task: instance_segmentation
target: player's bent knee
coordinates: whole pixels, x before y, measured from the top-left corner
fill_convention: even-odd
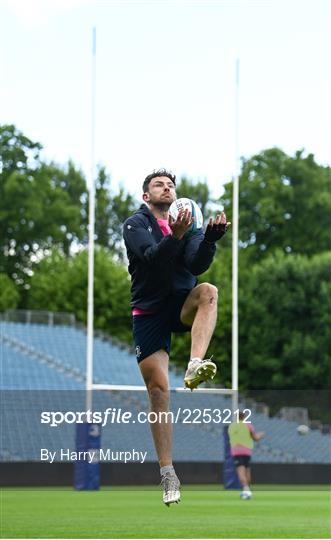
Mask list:
[[[215,286],[211,284],[207,283],[203,283],[200,287],[200,302],[204,303],[208,302],[212,304],[216,304],[217,303],[218,295],[218,288]]]

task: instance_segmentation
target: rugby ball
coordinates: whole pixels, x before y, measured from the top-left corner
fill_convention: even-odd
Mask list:
[[[196,202],[190,199],[186,198],[179,198],[174,201],[171,205],[169,209],[169,213],[174,220],[176,220],[178,216],[179,211],[188,209],[191,213],[193,219],[194,218],[193,222],[190,228],[186,233],[185,236],[190,236],[194,234],[203,227],[203,216],[201,211],[199,207]]]
[[[309,427],[308,426],[303,424],[304,425],[299,425],[297,428],[297,430],[298,434],[303,435],[307,435],[309,431]]]

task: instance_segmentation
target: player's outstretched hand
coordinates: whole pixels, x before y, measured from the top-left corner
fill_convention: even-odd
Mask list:
[[[169,225],[172,230],[173,236],[178,239],[182,239],[185,234],[189,229],[193,223],[193,219],[191,213],[188,209],[180,210],[178,214],[176,221],[169,215]]]
[[[226,216],[224,212],[220,213],[222,214],[217,214],[216,219],[210,218],[208,225],[205,232],[205,240],[208,242],[213,243],[219,240],[223,237],[231,223],[226,221]]]

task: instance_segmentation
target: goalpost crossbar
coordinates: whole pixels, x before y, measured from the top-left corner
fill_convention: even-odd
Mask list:
[[[118,390],[147,392],[146,386],[124,385],[100,384],[92,384],[90,388],[91,390],[108,391]],[[212,387],[214,388],[196,388],[193,393],[209,393],[214,394],[233,395],[238,391],[231,389],[218,388]],[[168,389],[171,392],[179,392],[188,393],[192,392],[187,388],[179,387],[172,387]]]

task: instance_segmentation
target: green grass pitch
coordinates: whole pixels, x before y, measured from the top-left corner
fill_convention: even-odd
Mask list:
[[[331,518],[330,491],[310,486],[299,491],[272,488],[254,491],[252,500],[246,501],[240,500],[238,491],[226,491],[214,486],[198,486],[183,489],[181,504],[166,507],[161,501],[161,492],[154,489],[133,489],[123,488],[103,489],[98,492],[78,492],[68,489],[3,489],[1,493],[1,538],[220,538],[331,538]]]

